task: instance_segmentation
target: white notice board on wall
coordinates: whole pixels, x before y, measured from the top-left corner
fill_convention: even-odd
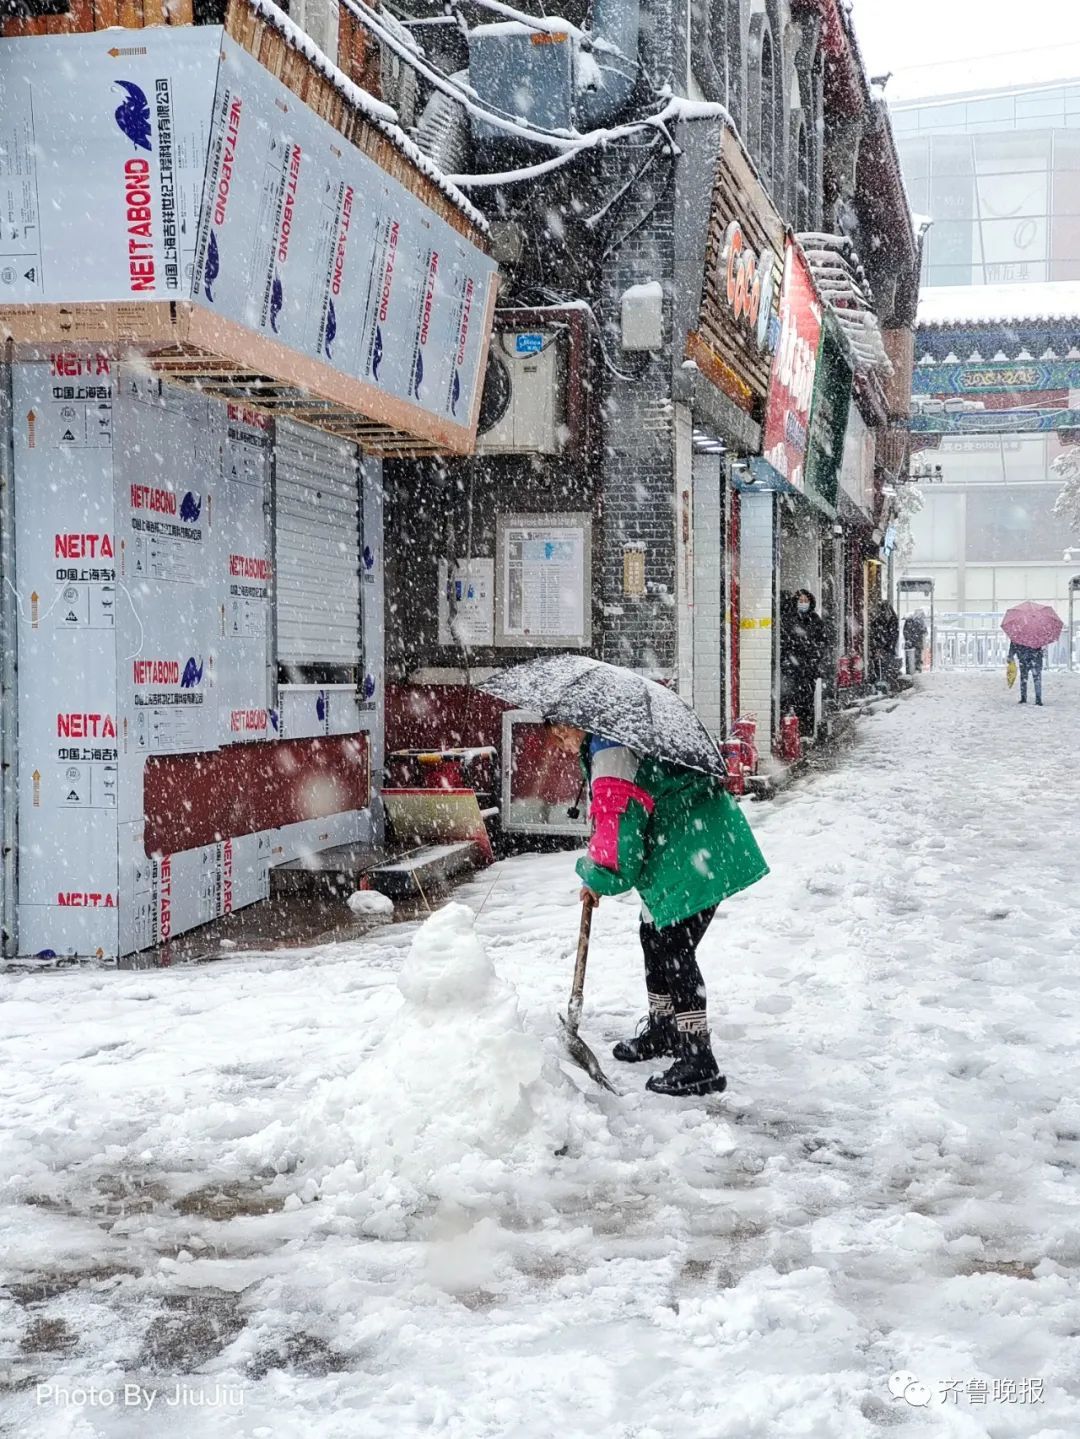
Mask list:
[[[495,644],[507,647],[587,647],[591,641],[591,514],[584,512],[559,514],[505,515],[498,518],[497,545],[498,601]]]
[[[460,561],[454,568],[451,579],[446,558],[439,559],[439,623],[438,643],[443,646],[457,644],[471,647],[492,645],[494,641],[495,618],[494,605],[494,562],[492,558],[476,557]]]

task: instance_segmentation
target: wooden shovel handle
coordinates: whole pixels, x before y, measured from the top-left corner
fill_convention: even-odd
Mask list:
[[[592,912],[595,906],[595,900],[586,895],[582,900],[578,943],[570,1004],[572,1013],[576,1007],[579,1014],[582,1002],[590,936]]]

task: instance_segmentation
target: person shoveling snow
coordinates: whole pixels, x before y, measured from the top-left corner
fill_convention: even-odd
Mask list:
[[[708,1029],[704,983],[695,954],[720,902],[762,878],[769,870],[744,816],[723,786],[725,766],[713,738],[694,711],[673,691],[633,671],[585,656],[560,655],[532,660],[496,673],[479,687],[496,699],[539,712],[566,753],[578,752],[591,798],[592,838],[577,871],[584,883],[582,935],[567,1030],[572,1056],[601,1083],[608,1084],[594,1057],[577,1034],[589,912],[601,897],[637,889],[642,901],[641,940],[650,1013],[639,1035],[615,1046],[614,1057],[628,1063],[670,1056],[676,1061],[666,1072],[648,1079],[649,1090],[676,1097],[721,1092],[727,1085],[713,1055]]]
[[[556,1153],[579,1147],[583,1120],[576,1090],[540,1038],[524,1030],[514,988],[499,978],[475,930],[472,910],[452,902],[436,912],[419,928],[397,981],[403,1000],[376,1046],[349,1075],[328,1082],[315,1092],[302,1126],[308,1138],[307,1165],[322,1197],[361,1217],[363,1232],[382,1238],[402,1238],[417,1232],[440,1205],[474,1212],[524,1204],[536,1173],[559,1165]]]
[[[767,875],[768,867],[740,809],[715,777],[640,754],[626,746],[561,723],[552,727],[560,745],[568,751],[578,750],[590,788],[593,830],[586,856],[577,862],[584,904],[636,888],[642,900],[641,938],[649,1013],[637,1035],[614,1046],[613,1057],[628,1064],[670,1056],[675,1061],[664,1073],[651,1076],[646,1087],[657,1093],[678,1097],[721,1092],[727,1085],[713,1054],[708,1028],[705,985],[695,953],[721,901]]]

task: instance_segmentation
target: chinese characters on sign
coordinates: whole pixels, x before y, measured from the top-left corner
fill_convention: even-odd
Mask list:
[[[557,516],[501,517],[499,532],[500,605],[497,643],[505,645],[587,645],[590,631],[589,596],[589,572],[590,516],[583,514]]]
[[[800,491],[804,488],[804,467],[809,438],[810,415],[822,324],[822,312],[808,266],[798,246],[788,241],[780,303],[780,339],[772,368],[763,441],[764,457],[783,478]]]

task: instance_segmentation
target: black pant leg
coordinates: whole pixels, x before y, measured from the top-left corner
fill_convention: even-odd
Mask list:
[[[657,929],[651,922],[641,919],[639,934],[644,960],[645,979],[650,1015],[672,1015],[673,1007],[669,986],[664,943],[662,936],[666,932]]]
[[[706,1000],[705,982],[696,959],[696,950],[715,913],[715,907],[711,907],[657,932],[661,942],[668,988],[680,1033],[707,1033]]]
[[[814,737],[816,729],[816,714],[815,710],[816,684],[807,685],[803,682],[792,692],[792,707],[799,721],[800,733],[805,737]]]

